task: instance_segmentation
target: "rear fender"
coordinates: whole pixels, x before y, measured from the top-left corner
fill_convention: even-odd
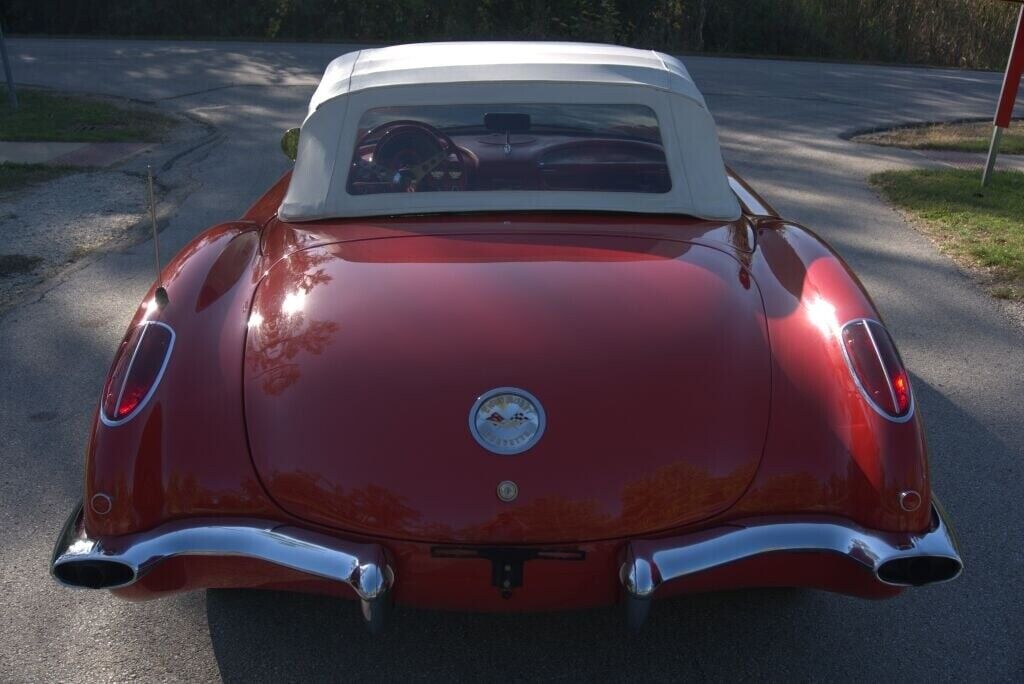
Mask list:
[[[119,535],[144,530],[171,519],[202,514],[264,516],[277,512],[261,488],[249,458],[241,394],[243,354],[250,302],[259,278],[259,224],[243,221],[218,225],[198,236],[167,265],[162,274],[170,302],[162,308],[152,306],[154,287],[134,315],[129,330],[147,321],[160,321],[175,331],[174,345],[156,390],[137,415],[122,424],[111,426],[95,418],[86,463],[85,526],[90,535]]]
[[[764,296],[773,356],[772,418],[761,468],[747,493],[730,514],[818,512],[845,516],[871,529],[898,531],[921,531],[929,525],[930,500],[925,439],[916,406],[910,420],[894,422],[874,411],[861,395],[842,351],[840,332],[842,325],[857,318],[881,319],[860,282],[843,261],[809,230],[781,221],[762,221],[758,228],[758,254],[750,266]],[[920,503],[913,512],[902,509],[900,493],[910,491],[920,493]]]

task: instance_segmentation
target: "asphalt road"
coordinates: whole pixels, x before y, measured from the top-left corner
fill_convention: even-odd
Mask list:
[[[464,615],[404,610],[392,632],[378,641],[364,634],[352,605],[314,597],[258,592],[211,591],[142,604],[123,603],[105,594],[61,590],[47,576],[47,560],[57,530],[80,491],[87,428],[114,345],[152,277],[149,243],[90,258],[0,320],[0,680],[95,680],[440,679],[886,679],[1021,680],[1024,676],[1024,524],[1020,505],[1024,497],[1024,333],[989,298],[878,199],[864,180],[874,170],[922,163],[916,153],[859,146],[838,137],[846,131],[898,122],[990,116],[999,86],[998,74],[797,62],[693,58],[686,60],[719,122],[728,160],[788,216],[818,230],[844,255],[869,288],[912,370],[928,433],[934,484],[959,532],[968,570],[953,584],[915,590],[888,602],[869,602],[810,591],[744,591],[658,603],[642,637],[625,638],[617,610],[529,616]],[[298,122],[324,64],[347,47],[326,45],[43,40],[9,40],[16,78],[20,83],[138,98],[200,117],[214,127],[198,149],[179,148],[157,160],[164,181],[178,189],[163,240],[164,252],[176,250],[205,226],[236,216],[287,167],[277,148],[280,131]]]

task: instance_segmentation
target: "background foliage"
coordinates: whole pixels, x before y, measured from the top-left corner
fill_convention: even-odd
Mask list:
[[[209,37],[364,42],[396,42],[445,39],[567,39],[612,42],[673,51],[699,51],[945,65],[1003,69],[1019,5],[994,0],[157,0],[4,0],[3,18],[9,32],[27,34]]]

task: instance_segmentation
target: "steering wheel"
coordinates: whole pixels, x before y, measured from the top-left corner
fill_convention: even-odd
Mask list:
[[[461,149],[445,133],[426,123],[409,120],[398,120],[383,124],[367,132],[358,142],[351,172],[350,189],[356,193],[389,192],[459,191],[468,189],[467,165]]]

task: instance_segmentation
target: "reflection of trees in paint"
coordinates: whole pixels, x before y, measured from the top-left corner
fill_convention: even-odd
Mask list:
[[[657,529],[706,511],[747,483],[750,476],[749,468],[741,468],[723,477],[716,477],[687,464],[671,464],[626,487],[623,493],[623,511],[617,516],[595,499],[574,499],[570,497],[545,497],[510,506],[484,521],[462,527],[425,519],[430,514],[410,506],[407,498],[373,484],[347,490],[323,475],[299,471],[276,474],[269,486],[276,492],[287,492],[288,501],[298,502],[303,510],[295,512],[313,519],[331,521],[342,527],[411,535],[437,542],[462,542],[479,543],[536,539],[557,540],[594,539],[638,529]]]
[[[269,485],[274,492],[287,492],[288,500],[301,502],[307,516],[318,519],[332,520],[359,527],[400,531],[415,528],[421,514],[406,504],[404,498],[381,486],[371,485],[346,491],[341,484],[333,484],[324,476],[299,470],[275,475]]]
[[[258,318],[258,325],[253,326],[246,361],[264,391],[272,395],[279,395],[300,378],[300,365],[295,360],[303,352],[317,355],[322,354],[339,325],[333,321],[309,320],[303,308],[287,305],[288,298],[304,298],[315,288],[332,280],[321,265],[333,258],[329,253],[314,250],[296,252],[274,267],[287,269],[288,275],[282,278],[283,282],[298,282],[296,290],[289,292],[279,288],[262,301],[259,311],[254,312],[253,316]]]

